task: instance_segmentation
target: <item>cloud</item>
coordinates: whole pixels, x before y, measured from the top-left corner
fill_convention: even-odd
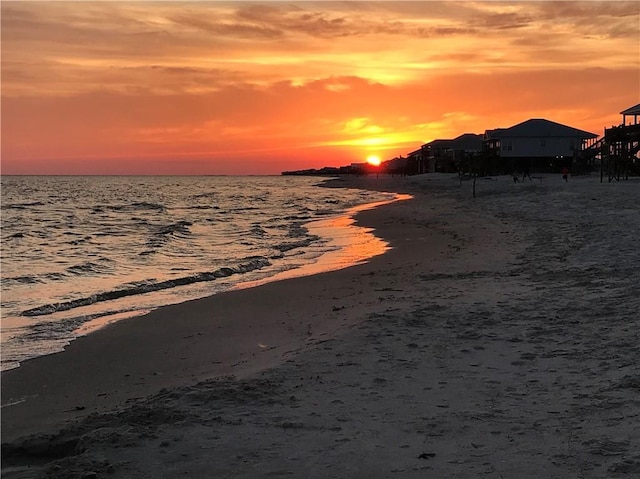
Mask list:
[[[532,9],[540,23],[551,23],[571,31],[578,35],[588,37],[595,36],[607,38],[631,38],[637,41],[640,37],[640,25],[638,20],[640,16],[640,3],[635,1],[629,2],[623,1],[575,2],[554,1],[556,2],[537,2],[532,4]]]
[[[277,39],[282,38],[283,33],[280,29],[270,26],[263,21],[257,22],[249,22],[245,21],[237,22],[230,22],[217,15],[213,14],[203,16],[201,12],[189,12],[189,14],[181,12],[169,14],[168,18],[179,27],[191,27],[211,35],[226,37],[233,37],[245,39]]]
[[[640,62],[637,55],[639,7],[637,2],[266,2],[259,3],[225,2],[2,2],[2,165],[31,158],[90,156],[163,156],[204,152],[229,157],[245,158],[249,151],[307,151],[322,144],[357,149],[376,143],[405,154],[404,148],[430,139],[514,124],[537,115],[595,132],[616,119],[619,111],[637,102]]]
[[[402,141],[419,143],[432,137],[505,126],[536,116],[548,116],[555,111],[554,120],[573,124],[586,130],[601,129],[600,118],[613,115],[636,100],[623,92],[637,91],[637,70],[622,71],[593,69],[579,72],[567,70],[533,72],[515,72],[497,77],[480,73],[440,75],[424,83],[390,87],[355,78],[329,78],[298,86],[283,82],[262,88],[246,85],[229,85],[220,91],[197,94],[156,95],[148,92],[135,95],[116,92],[93,92],[67,97],[19,97],[3,99],[3,158],[44,156],[72,151],[81,154],[143,154],[156,133],[164,145],[155,152],[246,149],[247,143],[256,148],[267,148],[334,143],[361,135],[362,140],[382,135],[402,135]],[[600,98],[593,120],[568,116],[564,112],[585,111],[585,98]],[[616,82],[619,93],[602,96],[602,84],[608,81]],[[333,91],[325,87],[336,82],[350,86],[347,90]],[[419,125],[445,123],[440,130],[427,131]]]
[[[592,19],[602,17],[636,17],[640,12],[640,5],[634,1],[550,1],[546,2],[537,2],[534,4],[542,19],[581,18],[585,18]]]

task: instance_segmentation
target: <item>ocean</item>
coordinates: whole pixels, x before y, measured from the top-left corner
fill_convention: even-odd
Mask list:
[[[189,177],[6,176],[1,178],[1,330],[2,334],[1,369],[16,368],[21,361],[62,350],[71,340],[112,322],[145,313],[156,308],[280,278],[332,270],[363,262],[388,248],[366,228],[355,226],[351,218],[355,211],[397,199],[395,194],[340,188],[323,188],[321,178],[284,176],[242,177],[217,176]]]

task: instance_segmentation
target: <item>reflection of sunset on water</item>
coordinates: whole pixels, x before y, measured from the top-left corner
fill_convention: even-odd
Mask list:
[[[386,242],[375,236],[373,229],[356,225],[354,217],[358,212],[378,207],[396,201],[408,200],[412,196],[404,194],[398,194],[395,200],[378,202],[359,206],[350,210],[348,215],[314,222],[307,225],[311,233],[331,237],[332,241],[329,244],[340,248],[335,251],[327,253],[321,257],[317,263],[308,267],[316,268],[320,271],[328,271],[352,266],[360,264],[373,257],[382,254],[390,248]]]
[[[312,222],[306,225],[310,233],[318,236],[331,238],[327,246],[335,249],[324,254],[318,258],[317,263],[307,264],[295,269],[282,272],[266,280],[253,281],[239,285],[239,288],[251,287],[271,281],[286,279],[333,271],[361,264],[374,257],[384,253],[391,248],[388,243],[375,236],[373,229],[356,225],[354,217],[359,212],[374,208],[397,201],[411,200],[412,195],[402,194],[397,194],[395,199],[360,205],[349,210],[347,215]]]
[[[340,248],[337,244],[330,244],[331,238],[345,232],[338,226],[310,233],[305,224],[347,214],[354,205],[392,199],[395,194],[366,192],[354,189],[318,188],[318,178],[293,177],[26,177],[2,176],[3,207],[2,306],[2,368],[15,367],[19,361],[60,350],[75,337],[120,319],[162,306],[204,297],[230,289],[239,283],[268,279],[279,273],[315,263],[326,253]],[[363,235],[363,256],[370,255],[367,235]],[[351,236],[361,235],[361,229],[349,228]],[[360,260],[351,254],[342,263]],[[328,270],[337,266],[318,266]]]

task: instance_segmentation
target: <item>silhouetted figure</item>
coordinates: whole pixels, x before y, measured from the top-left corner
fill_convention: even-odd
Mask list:
[[[531,182],[532,180],[529,172],[529,168],[526,164],[523,169],[523,175],[522,179],[523,183],[526,177],[527,178],[528,177]]]
[[[514,183],[518,183],[519,182],[519,178],[518,174],[514,171],[512,174],[513,181]]]
[[[561,170],[562,177],[566,183],[567,182],[568,182],[569,169],[566,167],[565,167]]]

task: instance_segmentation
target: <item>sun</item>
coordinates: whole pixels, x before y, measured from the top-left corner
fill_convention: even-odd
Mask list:
[[[378,166],[381,164],[381,160],[379,156],[375,155],[369,155],[367,158],[367,163],[373,166]]]

